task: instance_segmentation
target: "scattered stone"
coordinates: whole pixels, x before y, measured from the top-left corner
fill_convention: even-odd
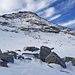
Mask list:
[[[1,53],[3,54],[0,54],[0,59],[6,62],[9,62],[14,63],[14,59],[12,55],[9,55],[5,53]]]
[[[4,67],[8,67],[7,62],[0,62],[0,66]]]
[[[48,63],[53,63],[61,65],[63,68],[66,68],[66,64],[65,63],[55,52],[51,52],[46,58],[45,61]]]
[[[23,49],[24,51],[28,50],[29,51],[33,51],[31,52],[39,50],[39,48],[35,47],[24,47]]]
[[[20,55],[16,58],[22,60],[25,58],[21,55]]]
[[[41,46],[40,48],[40,52],[39,57],[42,61],[45,61],[45,58],[52,52],[50,51],[54,49],[55,48],[50,48],[45,46]]]

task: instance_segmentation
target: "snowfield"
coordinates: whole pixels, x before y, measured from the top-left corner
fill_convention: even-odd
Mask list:
[[[47,46],[51,48],[52,47],[54,47],[54,50],[52,51],[56,52],[60,57],[70,56],[68,57],[75,57],[75,36],[70,35],[66,34],[65,34],[61,32],[59,34],[51,33],[35,32],[27,33],[26,31],[25,33],[19,32],[21,33],[8,32],[0,31],[0,49],[4,52],[8,50],[12,50],[14,51],[18,49],[20,49],[23,51],[18,53],[21,54],[24,52],[23,49],[24,47],[29,46],[35,46],[39,48],[41,47],[39,46],[45,45],[43,46]],[[74,75],[75,73],[75,67],[73,66],[72,66],[71,62],[65,63],[67,64],[67,68],[65,69],[60,66],[61,65],[53,64],[54,63],[47,65],[49,64],[45,63],[38,59],[35,59],[32,57],[31,56],[32,60],[25,60],[19,61],[21,60],[15,60],[14,64],[9,63],[8,66],[9,66],[8,68],[2,67],[0,67],[0,71],[1,75],[34,75],[32,74],[39,75],[50,75],[48,74],[55,75]],[[53,67],[49,67],[49,65],[51,66]],[[27,57],[26,55],[25,57]]]
[[[40,48],[42,46],[46,46],[50,48],[54,47],[53,51],[57,54],[62,58],[66,56],[69,57],[71,57],[75,58],[75,36],[72,35],[75,35],[75,30],[65,27],[56,25],[41,18],[37,15],[31,12],[24,11],[26,12],[21,12],[9,14],[4,15],[0,16],[0,50],[1,48],[2,52],[6,52],[8,50],[10,51],[21,50],[21,52],[17,52],[20,56],[23,53],[39,53],[39,51],[34,52],[24,51],[23,50],[24,47],[30,46],[34,46]],[[59,65],[51,63],[52,64],[48,64],[44,62],[43,63],[40,59],[36,59],[32,57],[34,56],[30,56],[22,55],[26,58],[28,58],[28,57],[32,59],[33,60],[17,60],[16,58],[13,64],[12,63],[8,63],[8,68],[4,67],[1,67],[0,65],[0,75],[75,75],[75,66],[73,66],[71,62],[66,63],[67,67],[68,68],[63,68]],[[46,31],[48,30],[52,30],[53,32],[52,34],[50,31]],[[43,29],[46,25],[46,30],[44,29]],[[59,32],[58,33],[54,32],[55,31]],[[29,30],[27,29],[32,28]],[[25,29],[26,27],[26,31]],[[46,32],[43,32],[44,31]]]

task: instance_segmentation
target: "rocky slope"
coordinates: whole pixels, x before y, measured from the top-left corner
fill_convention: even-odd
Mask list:
[[[9,14],[7,14],[0,16],[0,30],[5,31],[15,32],[18,33],[20,31],[31,31],[38,32],[36,31],[49,32],[56,33],[63,32],[68,33],[74,35],[75,35],[75,30],[74,30],[70,28],[65,27],[57,25],[47,21],[44,19],[40,17],[36,14],[32,12],[26,11],[20,11],[20,12]]]

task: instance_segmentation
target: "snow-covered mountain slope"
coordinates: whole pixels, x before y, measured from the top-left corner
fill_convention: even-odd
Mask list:
[[[36,14],[28,11],[23,11],[25,12],[21,11],[23,12],[20,11],[20,12],[9,14],[7,14],[0,16],[0,30],[7,31],[15,32],[24,31],[28,31],[26,30],[30,31],[28,30],[32,31],[30,30],[36,31],[49,32],[58,33],[62,31],[63,32],[68,33],[74,35],[75,35],[75,30],[74,30],[70,28],[65,27],[57,25],[47,21],[44,19],[40,17]],[[3,28],[4,25],[4,29],[3,29],[1,29],[1,25],[2,27]]]
[[[29,12],[20,12],[20,13],[5,15],[1,16],[0,19],[0,49],[4,52],[8,50],[12,50],[14,51],[19,49],[20,50],[22,51],[18,53],[21,54],[24,52],[23,49],[24,47],[29,46],[35,46],[39,48],[43,45],[46,46],[51,47],[49,48],[54,47],[54,50],[53,51],[55,52],[62,58],[66,56],[73,57],[75,58],[75,36],[68,34],[64,34],[67,33],[68,33],[69,29],[68,28],[65,28],[49,22],[39,17],[33,13]],[[43,62],[39,59],[34,59],[36,58],[31,57],[32,60],[25,60],[19,61],[21,60],[15,60],[15,62],[13,64],[9,63],[8,66],[9,66],[8,68],[2,67],[0,67],[0,74],[3,75],[34,75],[32,74],[39,75],[50,75],[48,74],[55,75],[75,75],[75,66],[72,66],[71,62],[66,63],[67,67],[66,69],[63,68],[59,65],[55,64],[51,64],[49,65],[53,67],[54,68],[49,67],[47,63]],[[49,27],[49,26],[54,26],[50,28]],[[74,31],[75,30],[71,30],[70,28],[70,31]],[[43,28],[46,27],[45,29]],[[25,58],[27,57],[26,55]],[[27,53],[29,53],[28,51]],[[43,26],[45,27],[42,27]],[[57,31],[59,32],[56,32]]]

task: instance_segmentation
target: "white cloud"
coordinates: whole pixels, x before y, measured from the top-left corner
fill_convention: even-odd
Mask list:
[[[35,12],[44,8],[56,1],[57,0],[35,0],[37,1],[33,0],[0,0],[0,11],[1,9],[0,14],[1,14],[13,11],[20,11],[18,10],[30,11]]]
[[[52,7],[46,10],[45,11],[45,16],[44,17],[46,18],[51,16],[55,13],[55,9],[56,8]]]
[[[65,26],[75,25],[75,19],[73,20],[71,20],[65,23],[63,23],[60,25]]]
[[[50,21],[53,20],[54,20],[60,17],[62,15],[60,14],[57,15],[49,19]]]
[[[55,8],[53,7],[51,7],[47,9],[38,13],[38,15],[41,15],[39,16],[43,15],[41,16],[45,18],[51,17],[54,13],[55,15]]]

